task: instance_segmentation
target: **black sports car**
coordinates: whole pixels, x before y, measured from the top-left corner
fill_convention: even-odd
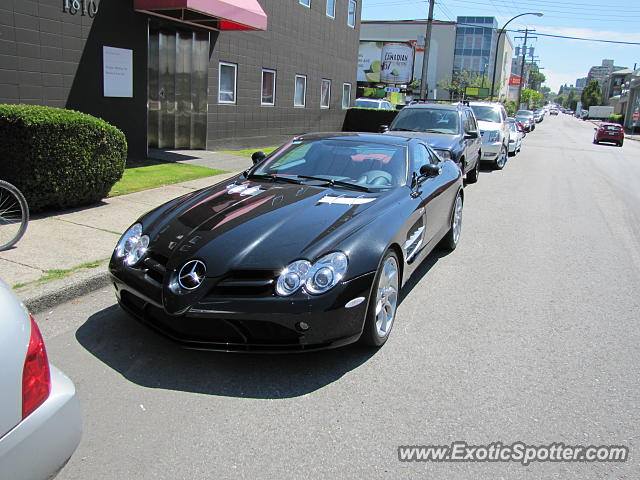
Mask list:
[[[460,170],[453,161],[443,160],[422,140],[380,134],[338,133],[305,135],[294,139],[267,156],[254,154],[255,166],[236,177],[168,202],[141,217],[121,238],[110,261],[110,269],[119,303],[126,311],[187,347],[229,351],[275,351],[308,350],[336,347],[360,340],[366,344],[379,346],[386,342],[395,318],[399,289],[438,242],[453,250],[459,241],[462,222],[463,191]]]

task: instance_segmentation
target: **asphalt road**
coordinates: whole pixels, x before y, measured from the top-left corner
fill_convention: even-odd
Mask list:
[[[628,140],[623,147],[592,144],[593,124],[562,115],[547,118],[526,138],[521,154],[510,159],[503,171],[483,171],[477,184],[467,186],[461,245],[453,254],[433,254],[405,291],[390,341],[377,353],[353,346],[329,352],[283,356],[259,356],[185,351],[127,318],[114,304],[113,291],[105,288],[39,317],[51,359],[76,382],[84,412],[84,440],[58,479],[450,479],[636,479],[640,470],[640,364],[638,322],[640,307],[640,143]],[[585,445],[628,445],[632,456],[627,463],[536,463],[526,467],[516,463],[408,463],[398,461],[398,445],[445,445],[458,440],[472,444],[509,443]]]

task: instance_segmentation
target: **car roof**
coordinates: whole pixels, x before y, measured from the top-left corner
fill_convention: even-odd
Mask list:
[[[406,146],[410,139],[405,137],[387,134],[362,132],[319,132],[317,133],[311,133],[298,136],[293,140],[299,140],[314,141],[330,139],[337,140],[352,140],[365,141],[373,143],[378,143],[392,145],[399,145]]]
[[[448,104],[426,103],[414,103],[408,105],[403,108],[406,109],[437,109],[442,110],[457,111],[467,109],[469,109],[469,107],[465,105],[459,104]]]
[[[471,106],[476,106],[474,105],[482,106],[482,105],[486,106],[503,107],[503,105],[499,102],[494,102],[476,101],[470,101],[469,104]]]

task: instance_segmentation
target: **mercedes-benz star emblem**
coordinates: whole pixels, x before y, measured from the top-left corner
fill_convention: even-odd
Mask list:
[[[191,260],[184,265],[180,270],[178,276],[178,284],[184,289],[189,290],[193,290],[200,286],[204,280],[206,272],[206,267],[204,263],[198,260]]]

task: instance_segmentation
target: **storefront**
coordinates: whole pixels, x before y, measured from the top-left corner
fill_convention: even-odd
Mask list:
[[[126,134],[131,155],[146,155],[148,148],[207,149],[258,145],[266,139],[282,139],[307,131],[340,130],[344,116],[344,111],[352,102],[351,86],[355,84],[359,31],[360,3],[354,0],[155,0],[24,0],[0,7],[0,103],[31,103],[74,109],[101,117],[122,129]]]

